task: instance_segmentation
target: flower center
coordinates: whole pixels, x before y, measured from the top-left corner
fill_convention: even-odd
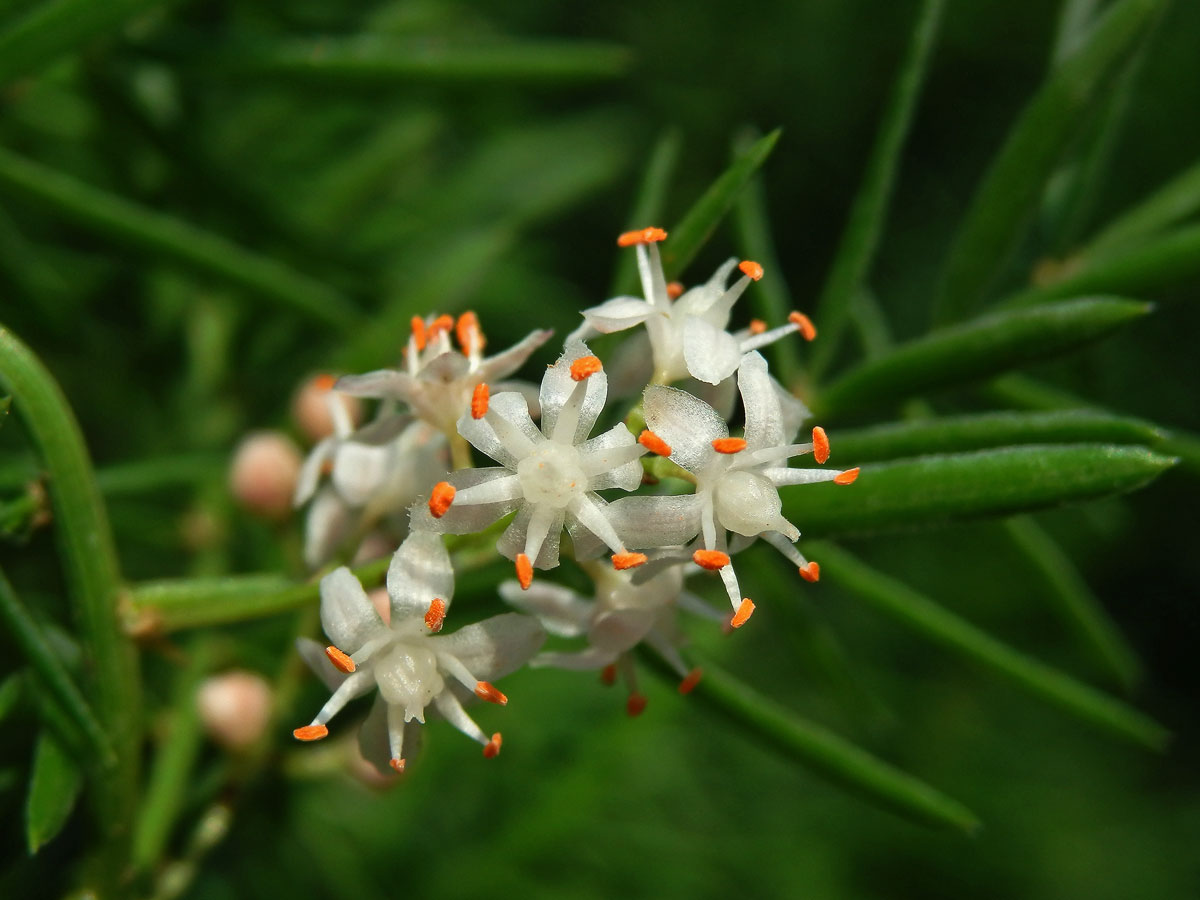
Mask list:
[[[756,473],[735,470],[727,473],[719,480],[715,493],[715,510],[717,519],[722,527],[745,536],[754,536],[776,527],[781,516],[781,501],[777,490],[770,480]]]
[[[533,503],[543,503],[562,508],[587,489],[588,481],[578,453],[574,447],[547,440],[518,463],[517,471],[525,499]]]
[[[444,687],[444,679],[438,670],[435,654],[420,641],[405,641],[397,643],[374,663],[374,673],[383,699],[388,703],[405,707],[405,721],[414,718],[424,722],[424,709]]]

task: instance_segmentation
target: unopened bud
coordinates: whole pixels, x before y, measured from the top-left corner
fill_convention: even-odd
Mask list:
[[[254,744],[264,733],[270,721],[272,700],[270,686],[261,676],[247,671],[236,670],[207,678],[197,691],[197,703],[201,720],[209,736],[219,745],[233,751],[243,750]]]
[[[293,496],[302,461],[299,449],[291,440],[281,433],[264,431],[250,434],[242,440],[235,452],[230,472],[230,489],[236,502],[243,508],[255,515],[272,520],[282,520],[291,513]]]
[[[359,398],[339,393],[330,394],[336,379],[328,375],[318,375],[308,379],[297,389],[292,401],[292,415],[297,427],[304,436],[314,443],[334,433],[334,425],[329,406],[330,402],[342,403],[352,424],[356,426],[361,423],[363,416],[363,405]]]

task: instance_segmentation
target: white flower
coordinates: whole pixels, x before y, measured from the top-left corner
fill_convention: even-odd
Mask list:
[[[628,329],[644,323],[651,344],[654,366],[653,383],[667,383],[691,376],[714,386],[730,376],[737,369],[741,356],[799,330],[810,341],[817,335],[814,326],[802,313],[792,313],[787,324],[769,331],[760,323],[735,335],[727,332],[732,306],[750,284],[763,276],[762,266],[752,261],[727,260],[707,282],[684,292],[680,285],[666,281],[657,244],[668,236],[661,228],[648,228],[622,234],[617,240],[620,247],[635,245],[644,299],[621,296],[584,311],[585,323],[567,339],[582,339],[593,333],[610,333]],[[735,265],[743,276],[727,289],[726,282]]]
[[[536,615],[548,632],[561,637],[586,637],[589,647],[577,652],[545,652],[534,658],[531,664],[577,670],[602,669],[605,682],[612,684],[619,670],[629,691],[627,709],[630,715],[640,714],[647,700],[637,689],[636,673],[630,651],[643,641],[655,650],[680,676],[679,692],[688,694],[700,680],[701,670],[687,666],[678,650],[685,642],[676,620],[679,608],[721,623],[729,618],[683,587],[685,568],[696,570],[694,566],[673,566],[661,569],[636,585],[631,570],[619,571],[593,562],[582,565],[594,582],[594,592],[590,598],[558,585],[539,582],[525,591],[515,581],[500,584],[500,596],[517,608]]]
[[[405,403],[414,415],[448,436],[453,435],[456,421],[468,407],[481,384],[488,390],[524,390],[524,383],[496,383],[520,368],[532,353],[553,335],[549,330],[533,331],[517,344],[501,353],[485,358],[482,353],[485,341],[474,312],[465,312],[456,321],[449,315],[412,320],[412,332],[405,351],[405,371],[382,370],[355,376],[343,376],[336,384],[337,389],[353,396],[390,399]],[[461,347],[456,351],[451,344],[451,331]]]
[[[508,613],[463,628],[451,635],[437,636],[453,595],[454,573],[440,537],[418,531],[407,538],[394,555],[386,579],[391,605],[390,625],[385,624],[355,576],[343,566],[321,579],[321,611],[322,628],[333,643],[324,649],[314,641],[299,641],[301,655],[334,692],[310,724],[295,730],[294,737],[308,742],[328,735],[327,723],[352,699],[379,688],[379,698],[361,736],[365,756],[378,764],[381,757],[396,771],[404,771],[406,745],[411,755],[416,723],[423,724],[430,703],[450,723],[483,746],[485,757],[495,756],[501,748],[501,734],[486,735],[463,709],[463,700],[473,696],[504,705],[508,699],[490,682],[520,667],[540,648],[546,634],[532,618]]]
[[[558,565],[560,533],[565,525],[574,542],[578,559],[581,540],[594,546],[597,540],[614,551],[614,566],[629,567],[646,562],[645,554],[630,554],[608,518],[606,502],[594,492],[608,488],[637,489],[643,473],[638,460],[646,451],[620,422],[604,434],[587,439],[604,405],[608,386],[599,360],[577,341],[546,372],[540,388],[541,430],[532,421],[525,399],[518,393],[499,393],[476,405],[458,421],[458,432],[480,451],[500,463],[500,467],[459,470],[435,486],[426,503],[414,504],[410,520],[414,529],[462,534],[477,532],[516,509],[517,515],[496,544],[500,553],[514,561],[521,584],[529,586],[533,568],[549,569]]]
[[[744,438],[730,437],[725,420],[704,402],[681,390],[653,384],[644,393],[644,414],[650,434],[640,440],[694,475],[697,487],[692,495],[627,497],[610,504],[610,517],[631,547],[644,548],[682,545],[700,536],[690,556],[697,565],[720,573],[735,612],[732,624],[738,628],[755,609],[752,600],[742,597],[730,558],[727,532],[733,532],[743,545],[760,536],[797,565],[803,577],[815,582],[820,566],[805,559],[793,545],[800,533],[781,513],[780,486],[829,481],[847,485],[855,480],[859,470],[838,471],[788,468],[788,458],[812,452],[818,463],[826,462],[830,446],[822,428],[813,428],[811,443],[790,444],[804,414],[803,405],[785,393],[767,373],[767,363],[758,352],[745,355],[738,371],[738,385],[745,411]],[[665,553],[660,560],[680,554]]]

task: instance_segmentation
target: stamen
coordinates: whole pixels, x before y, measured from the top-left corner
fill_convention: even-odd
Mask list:
[[[748,620],[755,610],[755,605],[748,597],[743,599],[737,610],[731,619],[730,624],[732,628],[739,628]]]
[[[617,669],[615,664],[610,664],[603,667],[600,674],[600,679],[603,684],[607,686],[611,686],[615,683],[617,675]]]
[[[827,435],[822,427],[818,426],[813,428],[812,433],[812,439],[814,458],[818,464],[824,464],[828,459],[830,452],[830,443]]]
[[[473,393],[470,406],[470,410],[472,418],[477,420],[482,418],[488,413],[490,394],[490,390],[487,384],[482,382],[475,386]]]
[[[676,299],[684,293],[684,286],[681,282],[673,281],[666,284],[666,291],[668,298],[672,300]]]
[[[574,381],[579,382],[602,370],[602,366],[601,361],[597,357],[589,355],[577,359],[571,363],[570,370],[570,375]]]
[[[432,490],[428,503],[431,515],[435,518],[441,518],[449,509],[457,492],[454,486],[444,481],[436,483]]]
[[[612,564],[614,569],[619,570],[624,570],[640,566],[646,563],[648,559],[647,554],[636,552],[623,552],[612,555]]]
[[[314,724],[298,728],[293,731],[293,735],[297,740],[304,741],[313,741],[325,738],[328,734],[328,728],[322,724]]]
[[[476,696],[486,701],[499,705],[507,705],[508,697],[490,683],[485,681],[480,681],[476,683],[474,690]]]
[[[805,314],[795,311],[789,314],[788,319],[792,324],[796,325],[804,339],[808,341],[814,340],[817,335],[817,331],[811,320]]]
[[[693,554],[692,558],[695,563],[703,568],[714,571],[722,568],[730,564],[730,558],[726,553],[716,550],[697,549]]]
[[[700,681],[702,676],[702,670],[698,667],[692,669],[684,679],[680,683],[678,687],[679,693],[683,695],[690,694]]]
[[[660,227],[647,227],[647,228],[628,231],[618,236],[617,243],[619,247],[627,247],[642,244],[655,243],[666,239],[668,233]]]
[[[648,701],[645,696],[635,692],[630,694],[626,706],[626,710],[629,717],[638,717],[644,710]]]
[[[835,484],[842,485],[848,485],[853,483],[857,478],[860,472],[860,467],[856,467],[839,473],[833,480]]]
[[[739,263],[738,267],[741,272],[755,281],[761,280],[763,274],[763,269],[761,265],[754,261],[746,260]]]
[[[441,334],[451,332],[455,326],[455,319],[451,316],[447,314],[441,314],[428,327],[426,334],[426,340],[431,342]]]
[[[749,330],[750,334],[754,335],[763,334],[767,329],[767,323],[760,319],[752,319],[749,325]]]
[[[528,590],[531,584],[533,576],[533,569],[532,564],[528,556],[524,552],[517,555],[515,562],[515,567],[518,580],[523,590]]]
[[[398,774],[403,774],[405,770],[406,762],[403,758],[393,758],[388,761],[390,765]]]
[[[466,311],[459,317],[455,326],[455,332],[456,338],[464,355],[469,355],[474,351],[481,350],[485,342],[479,324],[477,315],[472,311]]]
[[[314,377],[313,382],[314,387],[320,391],[327,391],[331,390],[336,382],[336,377],[330,374],[320,374]]]
[[[501,733],[497,732],[492,735],[490,741],[483,747],[483,754],[485,758],[494,758],[499,754],[502,743],[502,737]]]
[[[729,437],[715,439],[711,442],[713,449],[722,454],[734,454],[739,452],[747,447],[747,443],[743,438]]]
[[[353,673],[356,669],[356,665],[349,655],[334,646],[330,645],[325,648],[325,653],[334,666],[343,673]]]
[[[653,431],[646,429],[641,432],[638,438],[638,442],[653,453],[660,456],[667,457],[671,455],[672,449],[670,445]]]
[[[799,574],[807,581],[811,583],[815,583],[819,581],[820,567],[816,561],[810,561],[804,566],[798,568]]]
[[[424,320],[418,316],[413,316],[410,323],[412,332],[412,336],[418,351],[424,350],[427,344],[427,339],[426,326]]]
[[[446,604],[441,598],[436,598],[431,602],[427,611],[424,616],[424,623],[431,633],[437,633],[442,629],[446,612]]]

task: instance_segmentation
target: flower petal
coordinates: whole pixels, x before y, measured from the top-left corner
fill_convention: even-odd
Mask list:
[[[659,385],[651,385],[644,391],[644,410],[647,427],[666,441],[672,448],[671,459],[685,469],[697,474],[716,454],[712,447],[713,440],[729,436],[727,425],[711,406],[684,391]]]
[[[409,513],[410,527],[415,531],[426,531],[441,534],[465,534],[480,531],[518,507],[523,501],[516,499],[484,503],[453,503],[440,518],[433,517],[428,506],[429,493],[425,493],[411,507]],[[449,474],[446,479],[457,491],[511,477],[513,472],[503,467],[490,467],[478,469],[465,469]]]
[[[632,549],[640,549],[676,546],[688,542],[699,533],[702,498],[695,494],[670,496],[645,496],[625,497],[608,504],[605,511],[608,519],[627,546]]]
[[[316,490],[325,463],[332,455],[337,443],[337,439],[331,436],[322,440],[313,447],[302,465],[297,478],[296,486],[293,497],[293,506],[298,507],[306,503]]]
[[[477,420],[468,412],[457,421],[458,432],[480,451],[503,465],[515,469],[518,462],[527,455],[534,446],[545,439],[531,419],[528,406],[522,396],[515,392],[494,393],[489,399],[488,414]]]
[[[537,580],[526,590],[516,581],[510,580],[500,584],[498,591],[503,599],[511,605],[522,611],[535,616],[549,633],[561,637],[578,637],[585,633],[592,614],[593,604],[573,591],[561,586]]]
[[[323,645],[314,640],[307,638],[298,638],[295,643],[300,656],[331,692],[336,691],[349,675],[336,668],[330,660]]]
[[[417,381],[406,372],[388,369],[383,369],[359,375],[346,375],[338,379],[334,386],[335,390],[352,396],[372,398],[400,400],[407,403],[420,393],[421,387]]]
[[[598,617],[588,632],[588,641],[590,645],[612,654],[620,653],[630,649],[642,640],[653,626],[659,610],[631,607],[608,612]]]
[[[737,368],[741,355],[737,340],[732,335],[697,316],[690,316],[685,319],[683,333],[683,351],[685,363],[690,374],[701,381],[715,385],[729,377]]]
[[[530,333],[518,343],[507,349],[482,361],[475,374],[482,381],[492,382],[506,377],[521,367],[533,352],[553,336],[553,330],[537,330]]]
[[[597,332],[606,334],[627,329],[638,325],[655,312],[654,307],[645,300],[627,296],[620,296],[583,311],[583,315],[590,326]]]
[[[347,567],[342,566],[322,578],[320,584],[320,615],[323,630],[335,646],[348,654],[353,654],[371,637],[386,628],[358,579]]]
[[[352,506],[364,506],[375,496],[391,474],[395,463],[393,448],[388,445],[373,445],[350,440],[341,441],[334,454],[334,463],[331,481],[338,493]]]
[[[616,487],[629,491],[636,490],[641,483],[643,470],[640,461],[644,451],[624,424],[619,423],[612,428],[580,445],[578,449],[584,469],[590,478],[589,486],[592,491]]]
[[[518,554],[526,552],[526,542],[531,519],[536,506],[526,502],[496,543],[497,551],[510,560],[515,560]],[[559,565],[559,553],[560,537],[563,526],[564,514],[562,509],[556,510],[547,528],[547,532],[536,558],[531,561],[533,566],[540,569],[550,569]]]
[[[745,415],[744,437],[749,451],[783,445],[790,436],[785,436],[782,410],[773,380],[768,373],[766,360],[757,352],[745,354],[738,368],[738,387],[742,398]]]
[[[553,435],[557,421],[565,405],[572,400],[572,395],[578,383],[573,379],[570,369],[573,361],[592,354],[585,344],[578,342],[568,346],[555,364],[548,367],[542,380],[540,395],[542,432],[547,436]],[[584,440],[590,432],[605,403],[607,395],[607,376],[602,370],[590,375],[583,383],[587,386],[579,399],[578,416],[571,443],[577,444]]]
[[[309,510],[305,525],[304,555],[306,566],[315,570],[331,559],[339,547],[352,533],[359,517],[330,485],[319,491]]]
[[[545,631],[533,617],[509,612],[459,629],[453,634],[435,638],[438,653],[451,653],[480,680],[492,681],[510,673],[524,665],[543,644],[546,636]]]
[[[414,531],[407,537],[394,554],[387,573],[387,590],[391,599],[392,623],[397,623],[408,617],[423,617],[434,599],[441,599],[448,609],[454,593],[454,575],[449,556],[440,535],[424,531]]]

